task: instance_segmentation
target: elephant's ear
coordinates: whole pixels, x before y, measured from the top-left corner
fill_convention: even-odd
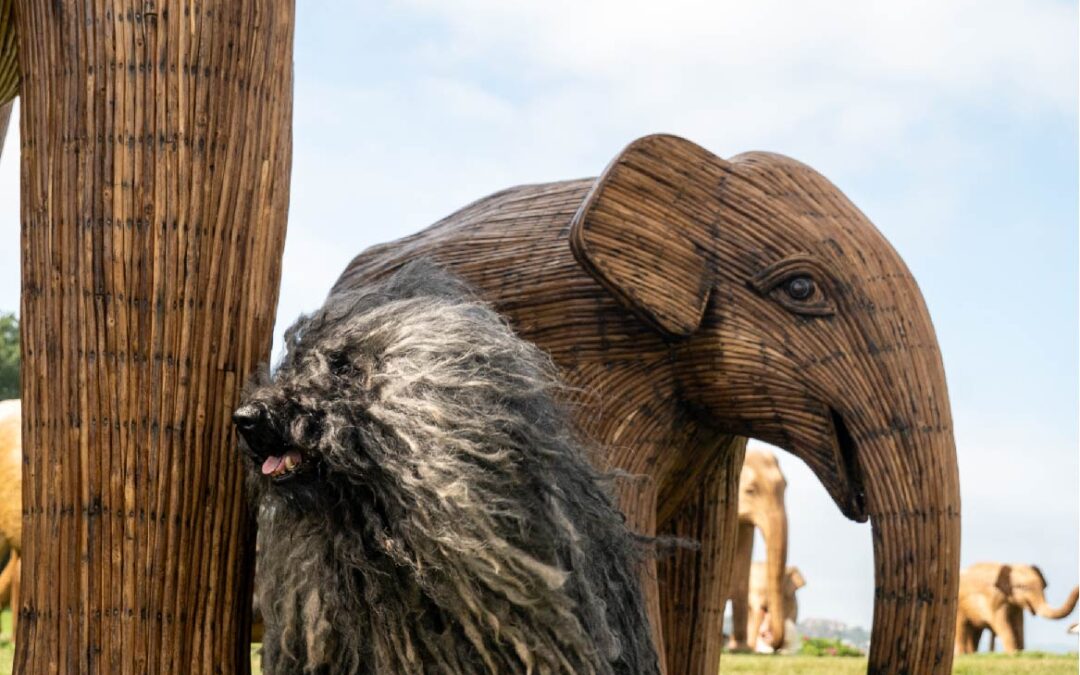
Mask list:
[[[1032,564],[1030,566],[1032,570],[1039,579],[1044,589],[1048,586],[1048,584],[1045,579],[1045,577],[1038,566]]]
[[[693,333],[701,323],[713,281],[711,254],[709,248],[719,206],[719,188],[728,172],[729,163],[685,139],[668,135],[655,135],[638,139],[625,148],[601,174],[571,222],[570,243],[575,258],[597,281],[648,324],[670,337],[684,337]]]
[[[1002,565],[997,578],[995,585],[999,590],[1007,596],[1011,595],[1012,591],[1012,582],[1011,577],[1012,567],[1009,565]]]
[[[788,574],[792,582],[794,588],[797,590],[805,586],[806,582],[798,567],[792,566],[788,568]]]

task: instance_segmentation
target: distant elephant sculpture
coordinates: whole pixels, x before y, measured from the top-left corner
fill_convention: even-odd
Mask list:
[[[775,651],[789,643],[786,639],[777,640],[773,634],[774,627],[778,621],[781,626],[796,623],[798,618],[797,590],[805,586],[806,582],[799,569],[793,566],[788,566],[783,574],[780,593],[783,603],[778,611],[774,610],[772,597],[770,571],[766,562],[754,561],[750,569],[747,598],[748,612],[748,619],[746,631],[747,638],[746,643],[737,645],[739,649],[758,650],[758,638],[767,637],[767,645]]]
[[[12,609],[12,620],[13,634],[17,624],[20,576],[21,570],[20,557],[22,541],[22,514],[21,491],[22,469],[21,424],[21,405],[19,399],[0,401],[0,491],[0,545],[9,549],[8,559],[0,575],[0,596],[7,595],[7,602],[3,602],[4,598],[0,597],[0,605],[9,604]]]
[[[746,453],[739,481],[738,504],[738,527],[735,556],[732,567],[732,579],[730,595],[732,606],[732,632],[728,648],[737,651],[754,650],[758,637],[757,628],[749,618],[754,612],[753,605],[746,602],[753,591],[751,562],[753,551],[755,528],[761,531],[765,546],[765,563],[754,563],[754,568],[760,567],[758,582],[760,591],[768,594],[768,606],[778,607],[781,611],[770,613],[770,646],[777,650],[784,642],[784,620],[787,613],[784,596],[784,588],[788,541],[788,522],[784,499],[787,484],[775,455],[770,451],[754,450]]]
[[[956,653],[976,653],[983,631],[990,630],[990,651],[994,651],[995,636],[1001,638],[1005,652],[1009,653],[1024,650],[1024,609],[1043,618],[1062,619],[1072,613],[1080,596],[1080,587],[1074,587],[1063,604],[1057,608],[1051,608],[1047,603],[1044,593],[1047,584],[1041,571],[1035,565],[994,563],[987,562],[971,565],[960,574],[958,610],[956,620]]]
[[[815,170],[779,154],[747,153],[728,161],[674,135],[639,138],[620,153],[599,178],[515,187],[481,199],[417,234],[364,251],[350,263],[336,284],[334,293],[385,276],[412,259],[428,257],[468,280],[526,338],[548,351],[570,385],[582,393],[576,422],[604,451],[598,462],[643,477],[620,486],[620,503],[632,527],[645,534],[666,533],[698,539],[702,549],[648,564],[643,576],[657,640],[670,675],[716,674],[722,647],[722,619],[734,553],[737,487],[746,436],[754,437],[793,452],[811,467],[845,515],[860,522],[870,518],[874,533],[876,603],[869,667],[872,672],[948,673],[952,659],[960,517],[957,465],[945,376],[934,330],[917,284],[899,256],[865,216]]]

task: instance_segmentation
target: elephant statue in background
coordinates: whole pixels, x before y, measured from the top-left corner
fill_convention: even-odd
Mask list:
[[[0,606],[10,603],[12,610],[12,624],[13,634],[17,624],[19,591],[21,567],[20,558],[22,539],[22,507],[21,494],[22,464],[21,427],[21,404],[19,399],[0,401],[0,490],[0,546],[9,550],[8,559],[0,575]]]
[[[1011,653],[1024,649],[1024,609],[1044,618],[1061,619],[1072,613],[1080,596],[1080,587],[1074,587],[1065,602],[1058,608],[1048,606],[1044,593],[1047,584],[1041,571],[1035,565],[994,563],[984,562],[967,567],[960,575],[955,648],[957,653],[975,653],[984,630],[990,630],[990,651],[994,651],[995,636],[1002,639],[1004,652]]]
[[[747,639],[746,644],[739,645],[739,650],[762,651],[757,648],[758,637],[763,638],[774,652],[790,644],[787,639],[775,640],[772,626],[778,622],[783,626],[794,625],[798,618],[798,606],[795,592],[807,584],[798,567],[786,566],[781,585],[781,597],[783,601],[780,611],[774,611],[771,599],[771,582],[767,563],[757,560],[751,564],[749,577],[747,603],[749,609],[748,624],[746,629]]]
[[[784,588],[787,567],[788,523],[784,499],[786,483],[776,457],[771,451],[747,451],[740,474],[737,511],[738,525],[735,558],[733,562],[730,597],[732,605],[732,632],[728,648],[735,651],[755,650],[761,617],[754,608],[768,606],[779,610],[770,612],[770,646],[776,650],[784,644],[785,619],[787,612]],[[761,531],[765,546],[765,562],[751,565],[755,528]],[[755,592],[767,594],[756,603],[747,601]]]
[[[518,333],[548,352],[567,381],[581,432],[598,443],[597,464],[639,476],[618,485],[619,502],[631,526],[645,534],[669,534],[699,540],[702,548],[647,562],[643,580],[658,648],[668,675],[716,675],[723,643],[722,626],[735,544],[738,477],[748,436],[791,451],[809,465],[845,515],[872,525],[875,561],[875,608],[869,668],[873,673],[949,673],[951,665],[960,537],[958,474],[948,394],[936,336],[918,286],[902,260],[868,219],[830,182],[811,168],[781,155],[753,152],[725,160],[678,136],[654,135],[630,143],[597,178],[514,187],[479,200],[419,233],[365,250],[348,265],[331,292],[343,292],[383,277],[415,258],[428,257],[463,277],[512,324]]]

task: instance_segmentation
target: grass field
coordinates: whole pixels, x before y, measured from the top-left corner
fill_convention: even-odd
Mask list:
[[[766,674],[795,673],[809,675],[860,675],[866,672],[866,660],[862,658],[838,657],[774,656],[726,654],[722,657],[720,673],[759,673]],[[1052,675],[1075,675],[1079,672],[1077,656],[1039,653],[1031,653],[1014,656],[1001,654],[984,654],[955,657],[953,673],[959,675],[1023,675],[1027,674]]]
[[[733,654],[724,654],[720,673],[771,674],[792,673],[810,675],[860,675],[865,672],[866,660],[861,658],[745,655]],[[953,672],[958,675],[1075,675],[1079,672],[1077,656],[1039,653],[1027,653],[1016,656],[997,654],[987,654],[957,657]],[[0,675],[11,675],[14,652],[13,645],[10,639],[10,612],[4,611],[0,619]],[[257,654],[253,648],[252,673],[259,673]]]

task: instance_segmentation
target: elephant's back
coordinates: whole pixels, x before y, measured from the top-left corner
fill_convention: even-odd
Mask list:
[[[466,280],[501,313],[510,320],[518,334],[543,348],[565,367],[571,362],[588,361],[591,354],[611,361],[622,352],[629,358],[640,359],[651,351],[667,352],[661,340],[625,309],[580,266],[572,254],[568,240],[571,221],[595,182],[592,178],[510,188],[478,200],[416,234],[367,249],[354,258],[336,282],[333,293],[355,288],[390,274],[411,260],[428,257]],[[596,331],[598,321],[604,328],[603,335]]]
[[[21,482],[22,470],[21,427],[21,401],[17,400],[0,401],[0,487],[0,535],[7,539],[16,550],[21,550]]]

